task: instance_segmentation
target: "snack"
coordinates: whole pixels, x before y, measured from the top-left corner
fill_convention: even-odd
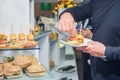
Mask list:
[[[36,25],[34,28],[34,36],[36,36],[40,34],[40,27]]]
[[[21,66],[21,68],[25,68],[30,65],[31,65],[31,61],[28,56],[24,55],[20,55],[16,57],[15,58],[13,62],[14,65]]]
[[[21,48],[19,49],[24,48],[24,43],[18,40],[11,40],[8,45],[7,48],[16,49],[18,49]]]
[[[37,58],[33,55],[29,56],[28,56],[31,61],[31,64],[38,64],[39,62]]]
[[[26,72],[28,76],[32,77],[36,77],[43,76],[46,74],[46,71],[44,67],[40,64],[33,64],[29,66],[28,66],[25,71]]]
[[[76,33],[75,35],[71,35],[68,42],[67,41],[68,44],[79,45],[83,43],[84,39],[84,37],[83,36],[78,34],[78,36]]]
[[[24,43],[25,41],[25,34],[23,33],[19,33],[18,35],[18,39]]]
[[[8,62],[6,63],[7,62],[3,63],[3,65],[1,66],[5,67],[9,67],[13,65],[13,63]]]
[[[49,35],[49,39],[52,40],[57,40],[58,38],[58,33],[53,33],[52,31]]]
[[[3,80],[4,78],[2,65],[0,65],[0,80]]]
[[[39,42],[34,41],[34,35],[32,34],[27,34],[26,38],[27,36],[27,40],[24,47],[27,48],[31,48],[35,47],[38,43]]]
[[[21,67],[20,66],[8,65],[6,66],[4,66],[4,74],[6,78],[15,78],[22,77],[23,73]]]
[[[34,39],[34,35],[29,33],[29,34],[26,35],[27,40],[29,41],[33,41]]]
[[[57,40],[58,38],[58,33],[54,33],[53,36],[53,40]]]
[[[13,40],[17,40],[16,34],[15,33],[11,33],[10,36],[10,40],[15,41]]]
[[[0,49],[3,49],[7,47],[7,37],[8,39],[7,35],[6,35],[2,33],[0,35]]]

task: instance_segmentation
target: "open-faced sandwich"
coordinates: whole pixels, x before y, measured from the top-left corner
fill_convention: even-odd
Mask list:
[[[3,66],[3,71],[6,78],[17,78],[22,77],[23,73],[22,70],[20,66],[16,66],[8,63],[4,63],[6,64]]]
[[[84,37],[83,36],[78,34],[73,34],[75,35],[71,35],[67,43],[69,44],[78,45],[82,44],[84,40]]]
[[[31,77],[35,77],[44,76],[46,73],[45,67],[44,67],[40,64],[33,64],[29,66],[25,69],[26,74]]]
[[[17,66],[21,66],[21,68],[25,68],[30,65],[31,65],[31,61],[29,57],[23,54],[21,55],[20,55],[16,57],[15,58],[13,62],[13,64]]]

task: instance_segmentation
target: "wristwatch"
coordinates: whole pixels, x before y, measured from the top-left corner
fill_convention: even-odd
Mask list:
[[[101,60],[107,61],[107,59],[105,55],[101,57],[103,59]]]

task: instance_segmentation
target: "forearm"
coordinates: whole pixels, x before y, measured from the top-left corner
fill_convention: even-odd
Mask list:
[[[92,0],[88,1],[87,1],[80,4],[79,5],[72,8],[66,9],[62,14],[65,12],[67,12],[71,13],[75,21],[78,22],[84,19],[89,18],[91,17],[92,11]]]

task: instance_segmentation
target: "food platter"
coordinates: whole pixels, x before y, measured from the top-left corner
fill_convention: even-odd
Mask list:
[[[78,47],[87,46],[89,41],[91,41],[91,39],[84,38],[83,41],[84,42],[78,45],[70,44],[68,42],[68,38],[63,38],[59,41],[62,43],[66,45],[68,45],[74,47]]]

